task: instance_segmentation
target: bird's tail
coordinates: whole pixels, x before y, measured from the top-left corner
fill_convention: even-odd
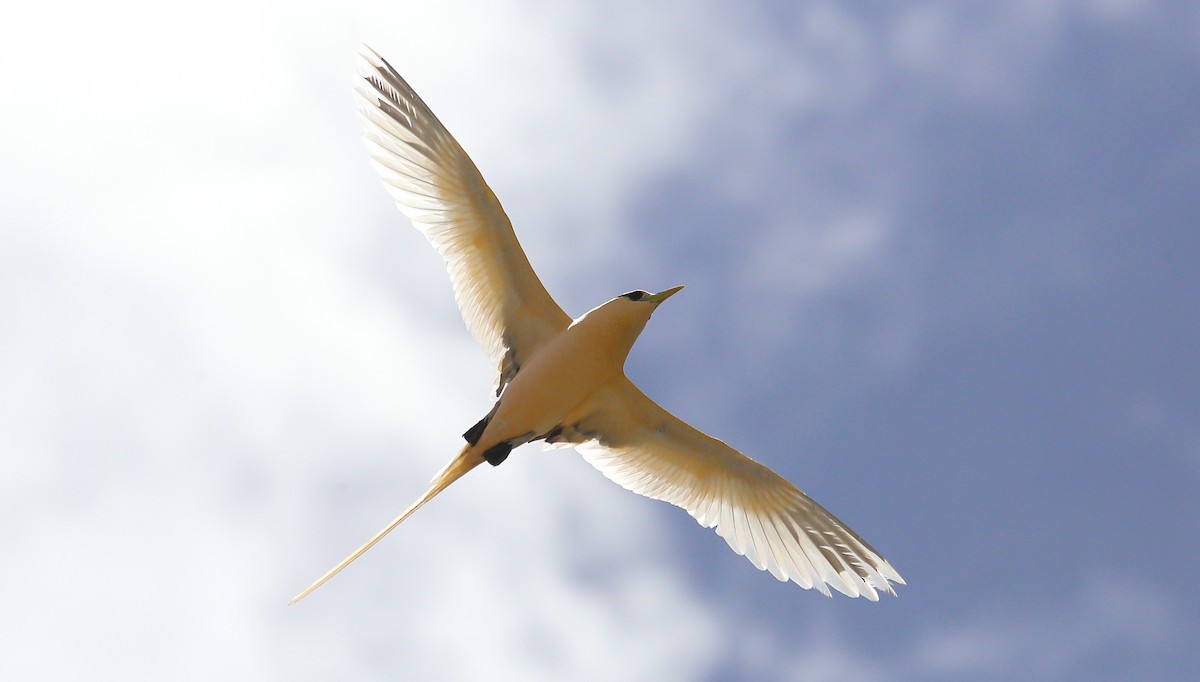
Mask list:
[[[414,512],[458,479],[484,461],[483,457],[472,450],[472,446],[468,444],[434,477],[428,490],[396,518],[357,549],[292,599],[288,604],[293,604],[307,596],[359,557],[410,516]]]

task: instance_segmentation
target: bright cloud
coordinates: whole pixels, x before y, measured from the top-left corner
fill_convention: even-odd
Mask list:
[[[1146,3],[997,3],[977,12],[930,2],[875,18],[826,2],[791,11],[767,4],[735,10],[718,3],[553,5],[461,3],[359,3],[341,10],[293,3],[211,4],[186,12],[152,3],[28,5],[0,31],[0,73],[10,94],[0,146],[0,316],[0,541],[9,553],[0,570],[0,634],[13,646],[0,665],[5,677],[81,679],[164,677],[275,679],[702,679],[718,677],[900,679],[986,677],[989,671],[1067,678],[1101,652],[1123,647],[1129,660],[1158,655],[1191,623],[1154,587],[1100,577],[1048,609],[1028,610],[1020,599],[999,616],[974,607],[1006,600],[957,595],[966,605],[936,613],[908,607],[913,595],[869,612],[774,584],[674,510],[629,496],[569,454],[529,452],[459,483],[361,562],[298,607],[283,607],[293,593],[403,508],[457,446],[456,435],[488,408],[489,368],[456,318],[440,261],[385,199],[358,143],[349,86],[356,42],[369,41],[407,76],[475,158],[503,200],[547,285],[572,313],[649,278],[690,275],[698,297],[645,343],[647,360],[732,368],[680,376],[662,402],[747,423],[737,437],[770,452],[781,449],[744,405],[799,342],[810,355],[786,366],[788,377],[822,366],[857,392],[883,367],[900,375],[943,321],[922,301],[936,287],[911,274],[940,253],[906,211],[934,181],[913,132],[934,105],[994,112],[1024,106],[1041,69],[1080,21],[1115,31],[1162,26],[1167,9]],[[821,326],[858,299],[884,312]],[[870,638],[900,638],[879,654]]]

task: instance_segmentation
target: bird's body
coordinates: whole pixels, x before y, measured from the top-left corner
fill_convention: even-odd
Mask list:
[[[514,446],[542,437],[579,418],[589,399],[604,385],[622,376],[626,357],[656,304],[632,301],[624,297],[618,297],[582,316],[553,338],[516,374],[501,396],[495,412],[488,421],[479,444],[485,451],[502,442],[511,441]]]
[[[889,581],[904,583],[901,577],[877,552],[831,514],[771,470],[679,420],[644,395],[624,374],[625,360],[654,310],[682,286],[653,294],[638,290],[616,297],[573,320],[559,308],[536,277],[499,203],[469,158],[412,89],[380,56],[364,47],[359,94],[373,163],[400,207],[446,259],[458,301],[469,329],[498,366],[495,407],[463,435],[466,445],[434,479],[429,490],[386,527],[292,600],[297,602],[346,566],[454,481],[483,462],[499,466],[513,448],[538,439],[551,446],[574,445],[607,477],[630,490],[683,507],[706,527],[715,527],[737,553],[745,555],[761,570],[829,594],[828,585],[848,595],[877,599],[877,590],[894,593]]]

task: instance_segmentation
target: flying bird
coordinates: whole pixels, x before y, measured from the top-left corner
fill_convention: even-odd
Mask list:
[[[890,582],[905,584],[899,573],[857,534],[787,480],[723,442],[700,432],[659,406],[626,377],[623,367],[631,348],[657,307],[684,287],[676,286],[657,293],[635,290],[615,297],[574,320],[555,303],[533,270],[502,207],[470,158],[403,78],[373,49],[362,47],[356,91],[372,163],[401,210],[446,260],[456,299],[470,332],[497,366],[494,408],[462,435],[467,444],[432,480],[430,489],[377,534],[291,600],[301,600],[365,552],[428,501],[482,462],[499,466],[516,446],[543,440],[547,447],[574,447],[608,478],[629,490],[683,508],[703,526],[716,529],[734,551],[775,576],[830,595],[830,587],[846,595],[877,601],[879,591],[896,594]]]

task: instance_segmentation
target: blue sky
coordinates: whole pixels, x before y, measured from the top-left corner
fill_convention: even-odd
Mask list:
[[[1189,680],[1200,671],[1200,599],[1189,585],[1200,567],[1200,313],[1200,12],[1190,3],[1063,0],[1014,3],[536,3],[347,3],[336,9],[301,3],[213,3],[189,12],[130,2],[26,6],[0,30],[0,73],[9,91],[0,140],[0,319],[0,634],[11,646],[0,665],[4,679],[436,679]],[[818,595],[758,572],[682,512],[616,488],[570,451],[519,450],[502,466],[468,476],[342,575],[293,608],[286,600],[409,503],[459,446],[458,435],[490,407],[491,370],[459,320],[441,260],[393,206],[367,164],[350,94],[356,45],[368,41],[409,79],[483,169],[549,290],[572,315],[630,288],[689,287],[656,314],[629,361],[628,373],[664,406],[787,476],[872,542],[910,583],[879,603]]]

